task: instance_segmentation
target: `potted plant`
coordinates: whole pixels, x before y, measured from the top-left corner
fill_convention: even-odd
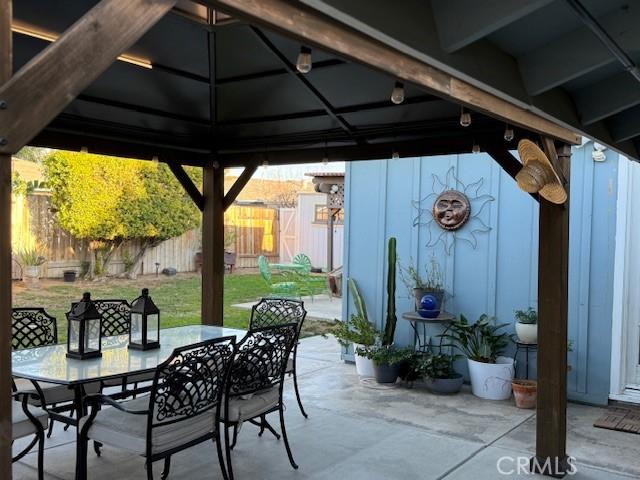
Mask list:
[[[410,259],[410,264],[407,268],[400,267],[401,278],[407,289],[414,295],[416,308],[419,309],[421,300],[424,295],[429,294],[433,295],[436,299],[440,310],[444,309],[445,292],[443,286],[443,274],[439,263],[434,255],[431,255],[429,266],[425,268],[426,277],[423,278],[417,268],[413,266],[413,259]]]
[[[521,343],[530,344],[537,344],[537,322],[538,318],[537,311],[530,307],[526,310],[516,310],[514,314],[516,321],[515,328],[518,339]]]
[[[381,344],[373,346],[358,348],[358,354],[365,357],[373,362],[374,368],[374,375],[377,382],[383,384],[395,383],[400,373],[402,365],[408,360],[411,351],[406,348],[400,349],[392,345],[386,345]]]
[[[355,280],[350,278],[348,282],[349,289],[356,309],[356,314],[352,315],[348,320],[344,321],[336,320],[332,332],[343,347],[347,348],[353,346],[357,374],[362,377],[374,377],[374,372],[372,360],[358,354],[359,347],[366,347],[373,346],[376,342],[380,334],[374,326],[369,320],[365,303]]]
[[[453,394],[459,392],[463,384],[464,377],[453,368],[453,362],[461,356],[438,353],[440,354],[427,355],[422,358],[420,368],[421,372],[425,379],[426,384],[431,392],[439,394]]]
[[[475,324],[470,324],[463,315],[451,324],[447,333],[443,334],[443,338],[451,342],[449,346],[456,346],[467,358],[473,394],[482,398],[496,400],[507,400],[511,394],[511,383],[515,374],[514,359],[502,355],[509,342],[509,335],[505,332],[500,332],[507,324],[496,325],[495,319],[483,314]]]
[[[46,262],[46,259],[38,247],[33,247],[29,248],[26,248],[20,251],[19,255],[23,272],[23,281],[28,284],[33,284],[38,282],[40,277],[40,266]]]
[[[521,379],[514,379],[512,382],[512,386],[516,407],[524,409],[532,409],[536,407],[537,399],[537,383],[535,380]]]

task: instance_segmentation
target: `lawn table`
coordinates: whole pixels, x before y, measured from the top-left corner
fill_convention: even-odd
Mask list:
[[[415,312],[407,312],[402,314],[402,318],[409,321],[414,332],[414,347],[417,351],[426,352],[432,350],[432,346],[430,344],[430,337],[427,337],[427,325],[441,325],[445,326],[445,334],[450,324],[455,320],[455,316],[446,312],[441,312],[438,317],[432,318],[424,318],[414,311]],[[421,341],[420,326],[422,330],[422,339]]]
[[[245,335],[247,331],[215,326],[196,325],[165,329],[161,330],[160,339],[161,348],[145,351],[128,349],[128,334],[102,338],[102,357],[84,360],[66,358],[67,348],[66,344],[62,344],[12,351],[12,376],[31,380],[65,385],[74,390],[74,406],[77,413],[75,419],[57,412],[50,412],[50,417],[65,423],[77,426],[79,418],[87,414],[83,400],[85,385],[110,379],[136,375],[154,371],[156,367],[170,357],[174,349],[211,339],[228,336],[235,336],[238,341]]]
[[[287,271],[297,273],[301,273],[305,271],[308,267],[305,265],[293,263],[270,263],[269,265],[272,270]]]

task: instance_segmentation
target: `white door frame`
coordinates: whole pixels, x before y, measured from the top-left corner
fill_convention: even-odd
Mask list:
[[[627,334],[632,316],[629,314],[638,308],[638,295],[629,293],[629,285],[635,269],[629,264],[633,261],[630,242],[633,211],[631,207],[634,196],[640,192],[636,191],[640,185],[634,185],[634,174],[629,160],[621,155],[618,164],[618,187],[615,258],[613,294],[611,362],[610,385],[610,393],[609,398],[620,401],[640,403],[640,389],[627,388],[628,368],[628,347],[629,343]]]

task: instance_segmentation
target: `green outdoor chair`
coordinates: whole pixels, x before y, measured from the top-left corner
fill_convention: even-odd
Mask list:
[[[265,256],[259,256],[258,263],[259,272],[264,280],[270,287],[272,296],[300,298],[300,291],[298,282],[294,281],[290,281],[274,282],[271,268],[267,259]],[[283,278],[286,275],[282,274]]]
[[[300,285],[299,289],[301,294],[310,296],[313,302],[314,298],[314,292],[316,295],[319,291],[323,292],[328,290],[327,279],[325,276],[319,276],[311,275],[312,264],[310,259],[305,253],[297,253],[293,259],[293,263],[299,265],[304,266],[305,269],[297,270],[296,273],[300,281]]]

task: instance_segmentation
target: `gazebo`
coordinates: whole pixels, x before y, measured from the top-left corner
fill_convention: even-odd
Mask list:
[[[224,273],[223,215],[259,165],[410,157],[484,150],[513,178],[522,165],[510,152],[524,137],[541,144],[568,190],[570,150],[584,133],[632,157],[639,157],[634,139],[640,132],[637,89],[638,69],[622,47],[638,47],[640,36],[606,33],[595,16],[605,15],[606,25],[629,24],[639,14],[635,5],[610,12],[620,2],[592,1],[593,15],[577,0],[519,2],[420,1],[264,0],[103,0],[63,1],[19,0],[0,0],[0,361],[0,418],[0,477],[11,479],[10,391],[11,379],[11,275],[10,198],[11,156],[26,144],[166,162],[203,214],[202,323],[221,326]],[[555,205],[540,198],[538,407],[536,456],[541,463],[551,460],[554,475],[562,476],[566,467],[566,379],[569,205]],[[190,180],[182,166],[201,166],[205,175],[202,193]],[[224,168],[244,166],[244,171],[228,192],[224,192]],[[538,26],[532,40],[523,39],[532,23]],[[544,26],[534,22],[548,18]]]

